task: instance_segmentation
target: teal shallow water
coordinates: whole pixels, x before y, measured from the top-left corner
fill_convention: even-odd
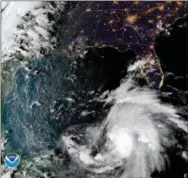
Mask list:
[[[62,124],[58,118],[58,116],[53,113],[53,107],[55,103],[68,93],[67,91],[71,89],[72,81],[65,76],[68,75],[68,70],[70,70],[69,60],[67,58],[60,56],[56,56],[49,59],[46,58],[32,62],[24,68],[20,68],[16,73],[14,77],[13,84],[13,89],[8,95],[5,102],[3,112],[2,119],[3,125],[5,130],[9,130],[9,133],[7,135],[9,139],[9,143],[14,151],[21,152],[28,152],[40,150],[47,148],[53,147],[58,139],[59,138],[58,134],[62,128]],[[66,125],[64,122],[64,126]]]

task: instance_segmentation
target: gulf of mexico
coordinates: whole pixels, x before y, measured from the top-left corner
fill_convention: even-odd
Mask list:
[[[75,91],[69,92],[74,89],[73,82],[71,79],[69,74],[71,69],[70,64],[70,60],[64,56],[52,56],[50,57],[39,60],[33,61],[23,68],[20,68],[16,73],[14,77],[13,83],[13,87],[6,99],[3,110],[2,119],[3,129],[9,140],[8,142],[11,147],[13,151],[25,153],[29,153],[41,150],[48,148],[53,148],[56,144],[62,131],[63,127],[66,127],[71,119],[67,119],[69,113],[64,113],[63,118],[55,113],[55,108],[57,103],[63,107],[65,103],[63,103],[62,98],[65,98],[65,95],[71,95]]]

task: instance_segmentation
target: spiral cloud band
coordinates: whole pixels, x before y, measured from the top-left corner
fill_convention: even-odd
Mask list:
[[[179,116],[176,113],[176,109],[169,105],[162,104],[158,98],[156,93],[146,88],[140,88],[135,86],[132,77],[130,77],[123,81],[119,88],[109,94],[106,100],[106,103],[112,102],[113,104],[107,116],[100,125],[92,127],[88,127],[85,129],[84,136],[87,139],[85,143],[76,142],[73,138],[78,137],[79,139],[80,135],[69,135],[65,134],[62,138],[64,146],[73,162],[79,165],[79,169],[82,169],[88,173],[88,177],[103,177],[138,178],[149,178],[154,171],[162,171],[168,163],[168,156],[166,153],[166,149],[173,146],[177,141],[173,134],[173,128],[179,129],[184,132],[188,132],[187,127],[187,123],[181,120]]]

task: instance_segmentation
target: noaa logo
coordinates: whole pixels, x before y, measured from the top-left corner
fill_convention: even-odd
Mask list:
[[[7,167],[11,168],[15,168],[19,165],[20,161],[20,156],[15,153],[10,153],[7,155],[6,156],[4,160],[5,163]]]

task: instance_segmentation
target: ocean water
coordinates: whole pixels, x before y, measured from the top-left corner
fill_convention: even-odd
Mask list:
[[[120,53],[116,50],[112,48],[103,48],[99,49],[89,49],[85,59],[81,58],[67,57],[61,54],[54,55],[38,60],[34,60],[24,67],[20,68],[14,75],[12,89],[6,99],[3,111],[3,124],[5,132],[9,139],[9,144],[14,151],[27,154],[57,147],[61,134],[71,125],[77,125],[85,123],[94,123],[103,120],[107,111],[108,106],[104,106],[104,102],[99,101],[99,97],[102,92],[114,89],[119,86],[121,79],[126,76],[126,69],[130,61],[134,59],[135,53],[130,50],[124,53]],[[118,58],[118,60],[114,60],[114,56]],[[102,58],[99,56],[105,56]]]
[[[159,101],[157,91],[144,87],[140,87],[136,81],[134,72],[127,72],[127,68],[135,69],[135,54],[131,49],[124,53],[120,53],[116,50],[112,48],[107,48],[95,49],[93,48],[88,50],[85,58],[72,58],[61,55],[55,55],[31,62],[27,65],[16,72],[13,82],[13,87],[6,99],[3,112],[3,124],[6,134],[9,139],[8,144],[12,151],[19,153],[25,157],[21,166],[22,170],[32,174],[31,177],[40,177],[41,172],[46,172],[54,177],[95,178],[118,177],[127,178],[131,177],[138,178],[149,178],[152,173],[156,171],[160,172],[164,170],[168,160],[167,151],[175,148],[178,140],[175,133],[176,131],[187,135],[187,123],[182,120],[177,114],[177,110],[171,105],[163,104]],[[177,175],[183,175],[183,171],[177,173]],[[183,162],[183,169],[186,164]]]
[[[52,56],[49,58],[45,58],[37,61],[33,61],[26,66],[18,70],[15,75],[13,81],[13,86],[11,91],[8,95],[4,106],[2,119],[5,131],[9,139],[9,143],[14,151],[18,152],[22,152],[28,153],[33,151],[42,150],[46,148],[54,147],[58,139],[58,133],[72,120],[67,118],[68,114],[64,114],[62,119],[55,111],[58,107],[65,107],[66,102],[60,102],[62,98],[71,97],[71,90],[73,90],[73,82],[70,77],[69,73],[71,69],[70,68],[70,61],[64,56]],[[64,109],[68,109],[69,106],[67,105]],[[55,108],[57,104],[61,105]]]
[[[102,109],[102,104],[93,100],[97,91],[102,85],[104,78],[97,69],[96,66],[92,69],[93,64],[88,64],[86,68],[80,62],[62,55],[52,55],[52,56],[31,62],[27,65],[19,69],[15,74],[13,81],[13,86],[5,101],[2,117],[3,125],[6,135],[9,139],[8,143],[11,147],[13,151],[28,154],[48,149],[55,148],[58,142],[59,137],[68,126],[79,124],[86,122],[93,122],[95,118],[100,119],[101,113],[96,111]]]

